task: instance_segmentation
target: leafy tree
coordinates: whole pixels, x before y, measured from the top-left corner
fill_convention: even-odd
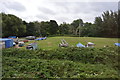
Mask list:
[[[50,31],[49,33],[50,29],[50,22],[47,21],[47,22],[42,21],[40,24],[41,30],[41,34],[42,36],[46,36],[50,35]]]
[[[73,33],[73,34],[77,35],[77,32],[80,26],[83,26],[83,20],[82,19],[78,19],[76,20],[75,20],[71,23],[72,27],[71,25]]]
[[[88,34],[90,33],[90,29],[89,31],[91,25],[93,24],[87,22],[83,24],[85,25],[80,28],[81,30],[81,34],[82,38],[84,36],[90,36]]]
[[[27,24],[26,31],[27,36],[29,36],[34,35],[35,31],[34,23],[32,22],[31,22]]]
[[[101,17],[95,17],[95,23],[94,21],[96,28],[95,26],[96,31],[95,32],[96,36],[101,37],[103,34],[104,27],[103,29],[102,25],[103,27],[103,22]]]
[[[119,15],[115,14],[117,21],[116,19],[118,26],[118,30],[120,30],[120,9],[118,10],[118,14]],[[118,33],[117,37],[119,37],[120,39],[120,31],[118,31]],[[120,2],[118,3],[120,4]],[[119,6],[120,6],[120,5],[119,5]]]
[[[64,24],[60,24],[59,29],[59,33],[62,34],[69,34],[69,27],[70,25],[64,22],[62,23]]]
[[[57,34],[58,29],[58,25],[56,21],[54,20],[50,20],[50,27],[49,25],[50,29],[49,27],[49,33],[52,35]]]
[[[26,33],[26,25],[23,24],[22,19],[19,18],[15,16],[16,15],[2,13],[2,29],[3,37],[7,36],[5,37],[13,35],[17,36],[21,36],[24,35],[25,31]]]
[[[86,36],[90,37],[88,36],[97,37],[120,37],[120,32],[118,31],[120,27],[117,25],[120,25],[120,20],[119,16],[120,14],[120,10],[117,12],[109,11],[103,12],[102,16],[100,17],[95,17],[95,19],[94,24],[86,22],[87,23],[83,23],[83,20],[81,19],[74,20],[73,22],[69,24],[65,23],[63,23],[58,26],[57,22],[54,20],[38,22],[39,21],[31,22],[27,23],[26,21],[21,21],[23,20],[14,15],[10,14],[0,13],[1,16],[2,14],[2,35],[3,37],[14,36],[12,35],[17,36],[27,36],[31,35],[38,36],[46,36],[59,34],[62,35],[66,34],[78,36],[79,33],[79,36]]]
[[[42,36],[41,29],[42,31],[40,24],[40,22],[36,21],[35,20],[34,25],[35,30],[34,35],[38,36]]]
[[[94,31],[95,31],[96,36],[101,37],[118,37],[118,22],[119,24],[118,19],[118,12],[108,11],[104,12],[103,11],[102,17],[96,17],[95,19],[95,23],[94,21],[95,26],[96,26]]]

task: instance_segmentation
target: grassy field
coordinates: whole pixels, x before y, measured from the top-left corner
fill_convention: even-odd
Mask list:
[[[76,46],[76,44],[80,42],[81,43],[85,45],[88,43],[86,42],[92,42],[96,44],[96,46],[94,47],[99,48],[104,47],[106,45],[110,46],[114,46],[114,43],[118,42],[118,39],[116,38],[104,38],[90,37],[49,37],[45,40],[35,41],[38,43],[38,48],[45,49],[54,49],[58,48],[58,45],[61,41],[61,39],[65,39],[69,44],[71,46],[77,47]],[[33,40],[32,40],[27,43],[25,44],[28,45],[29,43],[36,42]]]
[[[118,57],[120,57],[118,54],[120,52],[119,48],[114,46],[114,43],[118,42],[118,39],[116,38],[104,38],[86,37],[49,37],[45,40],[42,40],[38,41],[32,40],[26,43],[24,47],[21,47],[24,49],[18,48],[13,48],[3,49],[2,61],[3,74],[3,78],[82,78],[118,78],[119,76],[118,71],[120,70],[119,67],[118,63],[120,60]],[[95,48],[79,48],[75,47],[77,43],[79,43],[80,42],[85,45],[88,42],[92,42],[96,44]],[[33,42],[37,42],[38,44],[38,48],[40,49],[34,50],[29,50],[25,49],[25,46]],[[59,48],[58,45],[61,41],[61,39],[65,39],[69,44],[71,46],[75,46],[73,47],[63,48]],[[110,46],[108,47],[102,47],[106,45]]]
[[[118,54],[119,50],[117,47],[96,48],[79,48],[71,47],[69,48],[61,48],[53,50],[44,50],[40,49],[36,50],[28,50],[12,48],[4,49],[3,52],[2,60],[3,78],[103,78],[109,78],[113,80],[112,78],[116,78],[120,77],[118,75],[119,67],[118,63],[120,60],[118,57],[120,57]],[[116,80],[118,79],[113,79]],[[54,79],[50,79],[52,80]],[[103,79],[105,80],[107,79]]]

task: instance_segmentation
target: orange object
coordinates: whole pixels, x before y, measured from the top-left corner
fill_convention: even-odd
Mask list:
[[[23,42],[28,42],[28,40],[24,40]]]

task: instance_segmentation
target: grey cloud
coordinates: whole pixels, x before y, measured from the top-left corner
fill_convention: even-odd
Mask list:
[[[43,7],[39,7],[38,10],[44,14],[56,15],[54,14],[56,14],[53,10]]]
[[[108,10],[117,11],[118,8],[117,3],[118,2],[91,2],[87,3],[83,2],[77,2],[79,3],[74,3],[77,5],[73,6],[74,11],[73,9],[73,13],[80,13],[89,14],[96,13],[100,13],[104,12]]]
[[[93,8],[93,11],[100,12],[107,11],[108,10],[117,11],[118,9],[118,3],[116,2],[98,2],[96,3],[95,1],[94,3],[90,3],[90,4]]]
[[[1,8],[0,6],[0,12],[7,12],[7,10],[4,6],[4,5],[0,3]]]
[[[75,8],[76,10],[79,10],[80,8],[83,9],[83,7],[81,8],[82,5],[84,6],[85,4],[82,4],[78,2],[55,2],[55,3],[53,3],[55,7],[56,6],[56,8],[62,8],[63,12],[67,12],[68,14],[69,12],[71,13],[75,11]],[[85,7],[87,7],[85,6]],[[76,8],[77,8],[77,9]],[[59,10],[59,9],[58,9]]]
[[[101,12],[104,12],[108,10],[117,11],[118,7],[117,5],[119,4],[116,2],[88,2],[90,3],[84,2],[53,2],[54,6],[55,6],[56,10],[58,13],[58,14],[62,13],[60,14],[66,15],[66,17],[60,17],[56,18],[57,20],[62,21],[67,21],[71,20],[67,18],[71,17],[71,19],[74,18],[81,18],[85,20],[85,21],[89,21],[92,20],[93,22],[94,18],[94,17],[99,16],[103,13]],[[68,17],[67,15],[69,15],[67,14],[72,15]]]
[[[57,17],[55,18],[59,21],[65,22],[71,20],[67,17]]]
[[[14,1],[10,1],[7,0],[3,1],[0,3],[0,6],[1,4],[3,9],[9,9],[7,10],[12,9],[18,11],[25,11],[26,9],[22,4]]]
[[[117,4],[119,3],[115,2],[88,2],[90,3],[84,2],[54,2],[56,3],[52,3],[57,7],[58,7],[62,9],[61,12],[66,13],[77,14],[81,13],[88,14],[95,12],[102,12],[107,10],[111,10],[116,11],[118,7]]]
[[[49,20],[49,18],[47,16],[43,15],[39,15],[41,14],[34,16],[42,20]]]
[[[65,13],[69,13],[71,10],[70,6],[71,8],[71,3],[69,2],[53,2],[53,4],[55,7],[57,12]]]
[[[82,2],[78,2],[73,4],[76,4],[73,6],[73,10],[72,13],[77,14],[81,13],[85,13],[86,14],[90,12],[89,10],[92,8],[87,4],[89,3]]]

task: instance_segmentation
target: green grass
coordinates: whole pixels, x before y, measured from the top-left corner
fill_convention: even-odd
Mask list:
[[[117,78],[118,76],[117,71],[104,65],[100,64],[92,65],[94,64],[87,64],[76,62],[66,60],[62,61],[64,60],[53,60],[37,59],[20,59],[12,57],[11,58],[7,57],[3,58],[5,59],[5,63],[4,63],[5,65],[3,69],[4,69],[4,73],[5,73],[4,77],[12,78],[10,77],[17,78],[42,78],[41,72],[42,74],[43,72],[43,75],[47,78],[54,78],[58,77],[63,78]]]
[[[118,63],[120,60],[118,57],[120,57],[118,54],[120,51],[117,46],[116,48],[114,45],[114,43],[118,42],[118,39],[116,38],[106,38],[88,37],[49,37],[45,40],[43,40],[37,41],[39,49],[37,50],[28,50],[24,48],[26,47],[21,47],[24,49],[18,48],[19,49],[13,48],[3,49],[2,58],[3,77],[6,78],[81,78],[119,78],[118,73],[120,69]],[[79,43],[80,42],[85,45],[88,42],[92,42],[96,44],[95,48],[79,48],[75,47],[77,43]],[[69,44],[71,46],[75,46],[73,47],[63,48],[59,48],[58,45],[61,41],[61,39],[65,39]],[[32,40],[27,43],[25,43],[25,46],[30,43],[35,42],[35,40]],[[110,47],[103,47],[104,45],[108,45]]]
[[[65,39],[69,44],[70,46],[74,46],[75,47],[78,42],[79,44],[79,42],[85,45],[88,43],[86,42],[92,42],[96,44],[96,46],[94,47],[99,48],[104,47],[106,45],[113,47],[114,45],[114,43],[118,42],[118,39],[116,38],[104,38],[90,37],[49,37],[45,40],[36,41],[38,44],[38,48],[44,49],[48,49],[46,50],[50,49],[54,49],[58,48],[58,45],[61,41],[61,39]],[[32,41],[28,41],[30,42],[26,43],[26,45],[30,43],[35,42],[34,40]]]
[[[71,47],[73,48],[61,48],[53,50],[44,50],[40,49],[36,50],[28,50],[12,48],[3,50],[3,57],[2,61],[3,61],[2,65],[3,71],[3,78],[118,78],[119,73],[118,75],[119,67],[118,62],[120,61],[118,53],[120,50],[116,47],[97,48],[77,48]]]

